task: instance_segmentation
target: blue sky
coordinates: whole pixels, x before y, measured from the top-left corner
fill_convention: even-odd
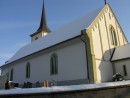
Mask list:
[[[0,65],[1,65],[6,61],[23,46],[29,43],[30,43],[31,40],[29,35],[35,32],[38,28],[40,22],[42,6],[42,0],[0,0]],[[46,16],[49,28],[53,31],[67,23],[77,18],[86,14],[91,11],[104,5],[104,0],[44,0],[45,2]],[[130,40],[130,24],[129,26],[130,18],[130,7],[129,0],[107,0],[111,6],[114,12],[128,39],[129,42]]]

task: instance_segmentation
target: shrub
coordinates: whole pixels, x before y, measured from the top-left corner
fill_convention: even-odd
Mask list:
[[[117,73],[113,76],[112,80],[115,81],[123,81],[124,79],[123,75],[120,74],[122,73]]]

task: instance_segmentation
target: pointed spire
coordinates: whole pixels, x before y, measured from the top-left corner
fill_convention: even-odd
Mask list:
[[[44,0],[43,1],[43,5],[42,12],[40,25],[37,31],[44,31],[49,33],[50,32],[51,32],[48,27],[47,25],[45,12],[44,4]]]
[[[30,35],[32,37],[38,34],[43,32],[47,33],[51,32],[47,25],[46,17],[45,12],[44,4],[44,0],[43,1],[43,5],[42,12],[40,25],[37,31],[34,33]]]

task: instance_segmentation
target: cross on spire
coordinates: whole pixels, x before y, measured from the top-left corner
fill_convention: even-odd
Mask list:
[[[108,3],[106,2],[108,1],[104,0],[105,5]]]

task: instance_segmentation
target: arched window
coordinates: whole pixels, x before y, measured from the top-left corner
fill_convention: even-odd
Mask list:
[[[13,74],[14,72],[12,67],[10,74],[10,81],[13,81]]]
[[[35,40],[39,39],[37,38],[39,37],[35,37]]]
[[[110,26],[110,31],[111,41],[112,45],[117,45],[117,39],[115,30],[113,26]]]
[[[58,57],[56,53],[55,53],[51,55],[50,62],[50,70],[51,72],[50,71],[51,75],[59,74],[58,73]]]
[[[26,65],[26,78],[30,78],[30,64],[29,61]]]

